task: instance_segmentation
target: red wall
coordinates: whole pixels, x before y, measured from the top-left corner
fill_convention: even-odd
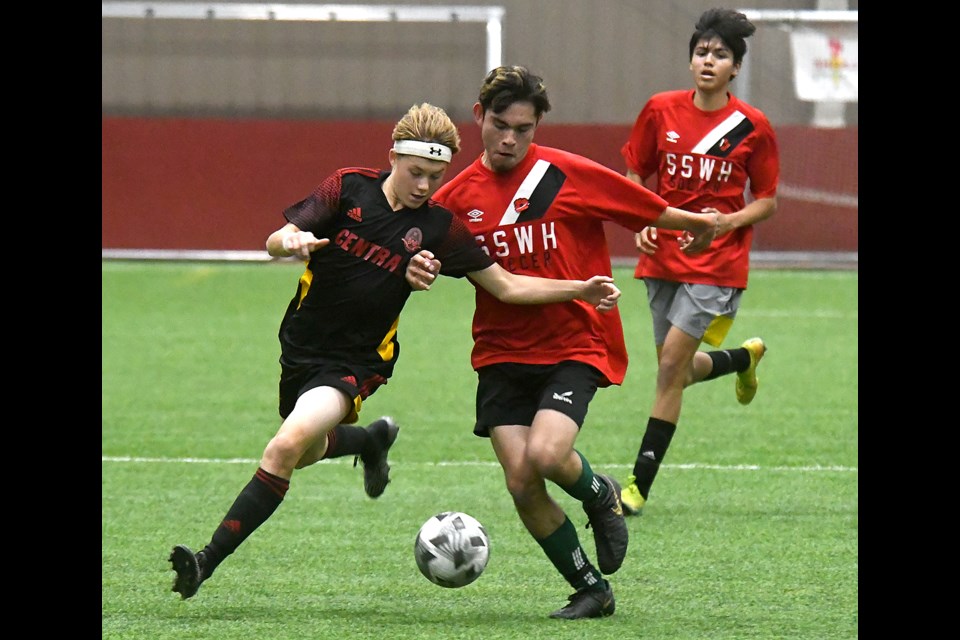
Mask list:
[[[307,195],[327,175],[343,165],[385,167],[393,122],[103,118],[102,123],[102,249],[263,250],[266,236],[284,223],[283,208]],[[781,154],[781,191],[777,216],[757,226],[754,249],[768,251],[858,251],[858,129],[821,129],[786,127],[777,129]],[[620,172],[625,168],[618,151],[629,132],[629,125],[554,125],[546,123],[537,130],[538,143],[560,147],[594,159]],[[471,121],[460,125],[463,147],[452,163],[450,176],[474,159],[481,151],[478,132]],[[636,255],[629,232],[610,226],[611,253],[616,256]]]

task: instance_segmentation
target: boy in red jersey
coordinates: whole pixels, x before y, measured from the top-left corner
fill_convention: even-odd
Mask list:
[[[576,591],[565,606],[550,614],[550,618],[577,619],[611,615],[616,607],[613,592],[604,575],[619,570],[627,550],[628,534],[619,500],[619,485],[610,477],[594,473],[585,457],[573,447],[597,388],[622,383],[628,361],[618,311],[603,313],[577,302],[508,307],[478,287],[474,318],[472,364],[478,375],[475,434],[490,439],[518,513],[525,526],[558,571]],[[581,273],[612,273],[603,224],[610,220],[636,232],[651,224],[690,232],[680,241],[688,252],[707,246],[716,231],[717,215],[691,213],[667,206],[666,201],[608,168],[583,157],[532,143],[536,128],[550,104],[542,79],[519,65],[495,68],[486,76],[473,112],[484,145],[483,155],[437,191],[435,198],[463,221],[486,253],[512,273],[574,279]],[[546,490],[547,479],[581,502],[594,533],[598,564],[595,568],[581,546],[575,526]],[[426,252],[410,264],[428,281],[438,266]]]
[[[469,277],[498,300],[524,305],[583,300],[589,308],[603,311],[614,307],[620,294],[608,272],[585,280],[552,280],[509,273],[482,251],[462,222],[430,198],[442,182],[453,154],[460,150],[459,132],[443,110],[427,103],[413,106],[394,128],[389,156],[391,171],[357,168],[340,169],[328,177],[307,197],[282,211],[287,222],[268,237],[265,248],[274,257],[298,256],[307,264],[280,324],[279,413],[283,420],[275,436],[267,443],[254,476],[241,491],[205,547],[196,553],[185,545],[174,546],[169,558],[176,575],[172,590],[185,599],[192,597],[218,566],[276,511],[286,495],[294,471],[326,458],[353,456],[363,462],[364,488],[370,498],[380,497],[389,481],[387,455],[398,434],[398,425],[387,416],[364,427],[352,426],[367,398],[390,379],[401,350],[398,335],[399,316],[412,290],[405,276],[409,261],[423,249],[435,253],[444,260],[443,276]]]
[[[779,165],[777,141],[773,129],[763,113],[729,93],[729,85],[739,71],[746,51],[745,39],[756,30],[744,14],[728,9],[711,9],[701,14],[689,43],[690,63],[695,89],[657,93],[643,107],[621,152],[627,164],[627,177],[639,184],[656,173],[658,194],[675,207],[720,213],[718,235],[707,250],[694,256],[679,250],[674,233],[651,225],[635,236],[640,255],[634,276],[646,284],[658,364],[655,398],[635,463],[621,496],[624,511],[631,515],[640,515],[680,417],[683,389],[689,385],[736,372],[735,394],[740,404],[750,404],[758,388],[756,369],[767,348],[761,338],[748,339],[738,349],[699,351],[702,342],[718,348],[731,327],[747,284],[753,226],[775,214]],[[753,201],[746,205],[744,193],[749,180]]]

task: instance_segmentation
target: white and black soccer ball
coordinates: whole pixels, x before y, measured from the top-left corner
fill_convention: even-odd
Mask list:
[[[423,575],[432,582],[440,586],[450,588],[459,588],[474,582],[483,572],[488,562],[490,547],[487,532],[481,523],[471,516],[462,512],[450,511],[440,513],[428,519],[421,527],[415,539],[414,552],[417,565]]]

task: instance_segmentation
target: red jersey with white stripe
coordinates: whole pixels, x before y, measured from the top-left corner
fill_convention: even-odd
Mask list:
[[[732,95],[724,108],[714,111],[702,111],[693,104],[694,90],[661,92],[653,96],[641,111],[621,152],[628,168],[645,179],[657,174],[657,192],[672,206],[694,212],[713,206],[722,213],[730,213],[744,208],[747,182],[754,199],[775,196],[779,177],[779,154],[774,130],[763,113]],[[680,282],[746,288],[753,228],[747,225],[715,239],[708,250],[692,256],[683,253],[675,240],[680,232],[658,229],[658,250],[653,256],[641,255],[635,273],[636,278],[651,277]]]
[[[437,191],[433,198],[462,219],[481,247],[504,268],[514,273],[548,278],[585,280],[594,275],[611,275],[611,265],[603,223],[609,220],[635,232],[652,223],[667,207],[666,201],[616,172],[589,159],[560,150],[531,144],[523,161],[508,172],[494,172],[483,166],[480,157]],[[618,310],[602,313],[582,301],[541,305],[505,304],[477,286],[473,331],[472,365],[475,369],[497,363],[554,364],[568,359],[592,365],[605,376],[600,386],[622,383],[628,359]]]

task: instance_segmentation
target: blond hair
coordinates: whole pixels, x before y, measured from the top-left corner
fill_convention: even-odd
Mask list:
[[[425,102],[418,105],[413,105],[395,126],[392,135],[393,141],[406,140],[415,140],[423,142],[442,144],[450,149],[451,153],[456,154],[460,149],[460,136],[456,126],[442,108]]]

